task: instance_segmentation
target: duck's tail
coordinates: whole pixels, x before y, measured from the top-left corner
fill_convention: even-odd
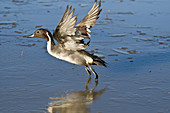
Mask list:
[[[79,50],[80,53],[85,54],[93,59],[93,62],[90,64],[85,64],[88,65],[98,65],[102,66],[107,67],[106,65],[107,63],[103,60],[97,56],[93,54],[91,54],[88,52],[84,50]]]
[[[106,62],[97,56],[93,55],[93,64],[91,65],[100,65],[106,67],[107,67]]]

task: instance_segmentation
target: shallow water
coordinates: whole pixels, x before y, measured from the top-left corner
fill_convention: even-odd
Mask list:
[[[76,8],[75,14],[79,15],[78,19],[80,20],[86,14],[93,4],[93,0],[85,0],[81,1],[75,0],[51,0],[47,1],[43,0],[1,0],[0,3],[0,84],[0,113],[42,113],[46,112],[59,113],[111,113],[111,112],[118,113],[169,113],[170,111],[169,104],[170,106],[170,69],[170,61],[169,57],[170,53],[170,28],[169,24],[170,12],[169,8],[170,0],[102,0],[102,6],[103,10],[97,24],[91,29],[92,40],[88,50],[96,54],[103,56],[104,60],[108,63],[108,67],[104,68],[99,66],[93,66],[99,75],[99,79],[97,87],[93,90],[95,84],[93,75],[90,83],[88,81],[88,76],[84,69],[84,67],[75,65],[53,58],[47,53],[45,48],[46,44],[45,40],[37,39],[24,38],[21,36],[30,34],[40,27],[47,28],[51,31],[53,31],[62,16],[66,6],[69,4]],[[88,82],[90,87],[86,86]]]

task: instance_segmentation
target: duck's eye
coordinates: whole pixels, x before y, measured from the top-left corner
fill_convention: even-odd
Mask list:
[[[39,31],[36,32],[39,33]]]

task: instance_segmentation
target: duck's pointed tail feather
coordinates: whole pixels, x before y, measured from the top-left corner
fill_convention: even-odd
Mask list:
[[[101,65],[102,66],[107,67],[106,62],[97,56],[94,56],[93,61],[93,65]]]

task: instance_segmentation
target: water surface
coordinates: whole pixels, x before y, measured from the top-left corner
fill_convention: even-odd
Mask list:
[[[61,113],[113,113],[137,113],[166,113],[170,112],[169,104],[170,106],[170,58],[169,60],[170,52],[170,21],[169,23],[170,13],[169,7],[170,1],[168,0],[102,0],[102,6],[103,10],[97,23],[91,30],[92,40],[88,50],[96,54],[101,55],[108,64],[107,68],[97,66],[93,66],[99,75],[99,79],[97,87],[95,87],[94,75],[91,79],[89,83],[89,77],[85,71],[83,66],[78,66],[54,58],[46,53],[46,44],[45,40],[39,39],[31,39],[23,38],[22,35],[30,34],[40,27],[47,28],[51,31],[55,29],[64,12],[66,5],[71,4],[76,10],[75,14],[79,14],[78,19],[82,19],[92,6],[93,2],[92,0],[85,0],[81,1],[75,0],[51,0],[47,1],[43,0],[1,0],[0,3],[0,112],[5,113],[42,113],[46,112]],[[87,88],[87,83],[89,84]]]

